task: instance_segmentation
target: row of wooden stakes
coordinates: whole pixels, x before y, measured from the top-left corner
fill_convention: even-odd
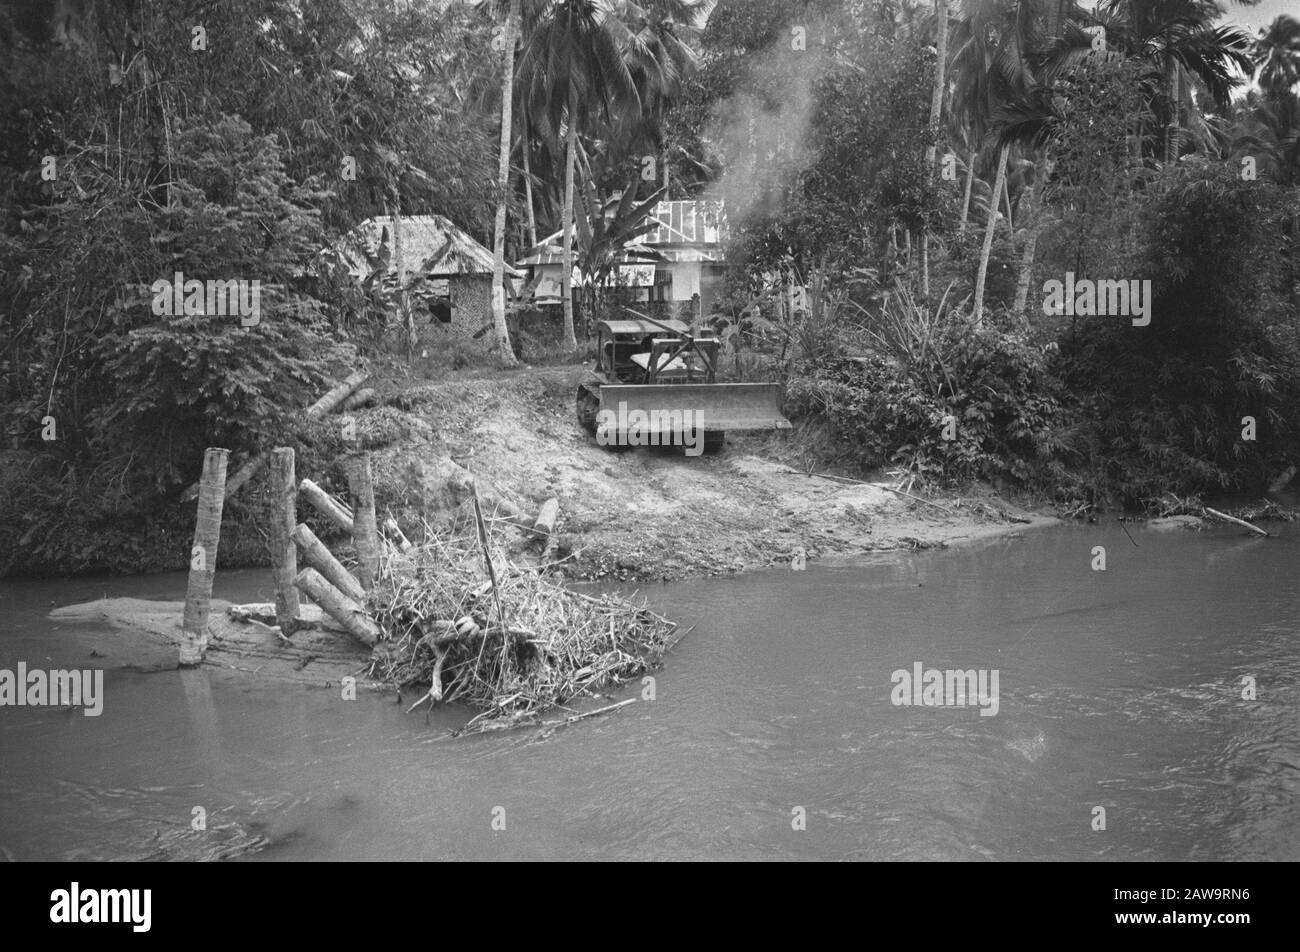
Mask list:
[[[294,449],[281,446],[270,453],[271,504],[269,530],[277,622],[283,635],[288,636],[300,625],[300,593],[306,595],[353,637],[373,648],[382,632],[363,607],[378,575],[382,549],[410,550],[411,545],[393,519],[385,519],[382,536],[376,521],[370,454],[360,454],[344,461],[349,489],[349,503],[338,501],[310,479],[296,480]],[[198,514],[184,616],[180,664],[191,665],[201,663],[206,646],[211,594],[225,493],[228,450],[208,448],[199,490]],[[297,500],[299,496],[352,538],[357,557],[356,575],[346,569],[306,524],[297,521]],[[298,570],[299,552],[308,566]]]

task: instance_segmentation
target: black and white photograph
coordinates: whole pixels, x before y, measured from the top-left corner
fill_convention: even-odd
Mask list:
[[[0,0],[0,861],[41,865],[39,901],[21,914],[42,924],[145,934],[177,905],[159,891],[205,868],[202,890],[306,888],[254,875],[269,862],[1003,863],[1093,877],[1088,895],[1053,894],[1064,927],[1083,915],[1117,933],[1249,937],[1253,870],[1300,854],[1300,0]],[[407,872],[371,884],[397,903]],[[118,889],[125,863],[155,889]]]

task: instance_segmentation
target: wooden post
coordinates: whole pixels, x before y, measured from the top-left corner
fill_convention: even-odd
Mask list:
[[[351,535],[354,531],[353,517],[334,501],[332,497],[311,480],[304,478],[299,485],[299,491],[302,497],[337,526]]]
[[[271,499],[270,542],[277,622],[283,635],[290,636],[296,627],[299,608],[298,590],[293,583],[297,573],[297,553],[292,535],[296,521],[295,453],[292,448],[281,447],[273,450],[271,464]]]
[[[370,460],[369,453],[346,460],[345,469],[349,486],[349,504],[353,511],[353,539],[358,561],[357,578],[367,592],[372,588],[378,573],[380,548],[377,530]]]
[[[179,660],[182,667],[201,663],[207,644],[207,630],[224,500],[224,492],[229,451],[221,448],[208,448],[205,452],[204,464],[200,484],[195,533],[192,547]]]
[[[293,541],[302,548],[305,559],[327,580],[346,596],[358,602],[365,601],[365,592],[361,585],[333,555],[305,524],[299,524],[292,532]]]
[[[379,640],[380,630],[374,621],[367,616],[359,604],[348,598],[331,585],[314,569],[306,568],[296,577],[295,584],[349,633],[369,647],[373,647]]]

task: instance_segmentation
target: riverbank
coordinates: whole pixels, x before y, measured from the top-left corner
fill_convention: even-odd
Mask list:
[[[723,575],[779,564],[883,550],[940,547],[1054,522],[1052,512],[1001,498],[986,486],[920,500],[888,489],[897,482],[881,474],[865,481],[819,474],[828,464],[809,461],[809,441],[799,431],[756,437],[730,433],[723,450],[690,459],[672,448],[639,448],[617,452],[598,446],[574,419],[573,396],[584,366],[574,365],[514,371],[445,370],[434,380],[378,373],[369,384],[377,393],[371,406],[309,426],[299,450],[299,473],[341,493],[345,484],[336,462],[349,452],[364,448],[373,458],[378,509],[390,511],[405,528],[451,520],[463,513],[470,481],[494,500],[531,514],[550,497],[560,505],[555,572],[572,580],[660,581]],[[17,519],[7,574],[70,575],[92,572],[136,573],[185,568],[192,530],[193,504],[155,505],[146,512],[86,513],[81,501],[73,500],[25,527]],[[264,519],[267,486],[258,477],[227,503],[218,564],[227,568],[266,566]],[[10,461],[7,497],[29,496],[21,481],[19,461]],[[522,551],[528,536],[516,532],[511,544]],[[345,419],[355,428],[342,439]]]
[[[409,435],[401,441],[372,448],[380,505],[390,505],[400,520],[444,516],[460,504],[457,484],[469,473],[481,490],[532,513],[548,498],[560,501],[558,569],[571,578],[668,581],[727,574],[784,563],[883,550],[939,547],[1056,522],[1051,512],[1017,505],[986,488],[921,500],[890,490],[888,479],[862,481],[801,471],[804,445],[798,433],[756,437],[730,433],[722,451],[691,458],[669,448],[641,448],[614,452],[596,445],[574,420],[573,395],[583,368],[574,366],[481,376],[454,373],[446,380],[413,384],[391,380],[379,385],[379,399],[391,404],[355,413],[358,435],[397,428]]]

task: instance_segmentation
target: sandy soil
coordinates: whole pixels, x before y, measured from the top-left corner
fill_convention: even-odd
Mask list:
[[[313,604],[303,604],[299,617],[309,625],[288,641],[280,637],[278,628],[252,619],[238,620],[230,616],[231,603],[213,598],[209,623],[209,643],[204,665],[313,686],[337,685],[345,675],[359,676],[369,669],[371,652],[345,634]],[[53,609],[48,616],[55,623],[94,626],[103,640],[103,649],[96,656],[110,659],[117,666],[148,672],[177,668],[184,601],[159,601],[130,598],[108,598]],[[243,606],[261,609],[262,617],[274,616],[274,606]]]
[[[573,578],[668,579],[729,573],[791,560],[801,548],[808,560],[885,549],[935,547],[1050,523],[1050,514],[1027,512],[985,491],[958,498],[934,498],[931,506],[887,491],[885,482],[860,484],[805,474],[786,461],[795,457],[789,433],[751,437],[729,435],[723,451],[690,458],[670,448],[640,448],[618,451],[600,447],[576,422],[572,401],[582,366],[472,376],[468,371],[441,382],[415,384],[390,382],[379,389],[394,404],[357,412],[358,431],[401,431],[402,440],[372,450],[380,504],[389,503],[404,521],[434,517],[464,502],[454,486],[463,469],[473,474],[476,485],[532,514],[552,495],[560,500],[563,567]]]

